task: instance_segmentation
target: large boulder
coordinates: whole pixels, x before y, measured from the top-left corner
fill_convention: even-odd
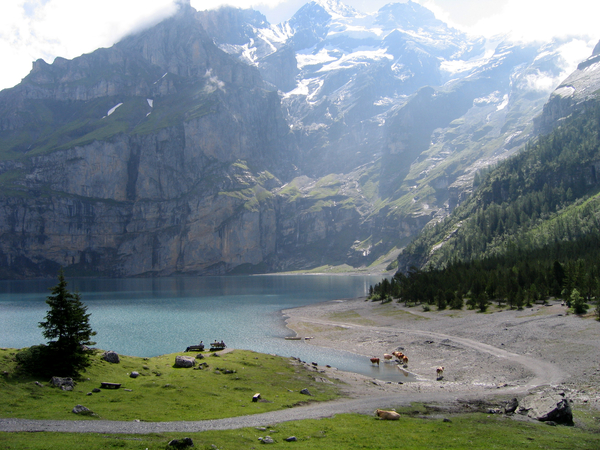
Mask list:
[[[177,355],[175,359],[175,367],[180,368],[188,368],[193,367],[196,363],[195,358],[191,356],[187,356]]]
[[[565,397],[563,392],[550,391],[528,395],[520,403],[517,412],[522,415],[526,415],[531,418],[545,422],[549,421],[571,425],[573,424],[573,417],[569,402]]]
[[[517,409],[519,405],[518,400],[517,398],[513,398],[509,401],[508,401],[504,409],[505,414],[514,414]]]
[[[69,391],[73,390],[75,383],[72,378],[54,377],[52,377],[50,381],[51,385],[55,387],[60,387],[62,390]]]
[[[120,361],[119,356],[116,352],[110,351],[106,351],[103,355],[103,359],[108,362],[111,363],[119,363]]]

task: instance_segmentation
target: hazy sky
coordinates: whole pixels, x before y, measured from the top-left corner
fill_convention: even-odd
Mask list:
[[[175,11],[176,0],[0,0],[0,55],[2,59],[2,69],[0,73],[0,89],[13,86],[29,73],[32,61],[42,58],[50,64],[57,55],[70,59],[100,47],[109,47],[130,32],[154,24]],[[460,29],[477,34],[489,36],[510,33],[517,39],[546,41],[555,36],[571,34],[586,35],[586,45],[577,47],[582,59],[589,55],[585,54],[600,38],[600,28],[596,22],[600,14],[600,0],[416,0],[433,11],[437,17]],[[238,7],[253,7],[265,14],[270,22],[275,24],[290,18],[308,0],[191,0],[191,5],[199,11],[227,4]],[[373,12],[392,0],[346,0],[345,3],[362,12]]]

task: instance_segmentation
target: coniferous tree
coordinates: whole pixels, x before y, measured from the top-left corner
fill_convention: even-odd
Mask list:
[[[51,293],[46,302],[50,308],[45,317],[45,321],[38,323],[43,330],[43,336],[49,340],[47,348],[48,363],[51,369],[59,372],[63,375],[75,375],[89,364],[88,358],[90,351],[87,346],[96,344],[90,340],[97,333],[91,329],[89,321],[90,315],[87,311],[87,307],[82,303],[79,293],[70,293],[67,288],[67,284],[62,269],[58,276],[58,284],[51,289]]]
[[[585,299],[581,296],[579,291],[577,289],[573,289],[570,297],[572,306],[575,314],[583,314],[587,312],[588,306],[585,302]]]
[[[451,303],[451,308],[455,310],[460,310],[464,307],[464,302],[462,294],[459,291],[455,292],[455,293]]]

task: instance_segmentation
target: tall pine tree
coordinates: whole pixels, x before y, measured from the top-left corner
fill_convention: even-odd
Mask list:
[[[43,330],[43,336],[50,340],[48,344],[49,362],[53,370],[58,371],[64,375],[75,375],[89,364],[88,357],[90,352],[87,346],[96,344],[90,340],[97,333],[90,327],[89,318],[91,314],[87,313],[87,307],[82,303],[79,293],[71,293],[67,288],[67,284],[62,269],[58,276],[58,284],[51,289],[51,293],[46,302],[50,308],[45,317],[45,321],[38,323]]]

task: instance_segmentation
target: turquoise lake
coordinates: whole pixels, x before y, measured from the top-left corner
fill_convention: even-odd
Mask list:
[[[281,310],[330,300],[365,296],[371,286],[382,279],[378,276],[344,276],[283,275],[279,276],[243,276],[128,279],[67,279],[69,291],[78,291],[89,311],[92,328],[99,333],[95,337],[96,347],[126,355],[147,357],[183,351],[188,345],[222,340],[230,347],[299,358],[303,360],[392,381],[405,379],[398,371],[370,366],[364,356],[317,347],[301,341],[286,341],[283,337],[294,335],[285,325]],[[37,323],[43,320],[47,310],[46,298],[57,279],[50,280],[0,281],[0,347],[20,348],[45,342]]]

